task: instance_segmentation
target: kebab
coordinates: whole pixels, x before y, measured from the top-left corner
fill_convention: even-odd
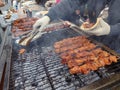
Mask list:
[[[74,66],[74,67],[70,69],[70,73],[73,74],[81,73],[86,74],[88,74],[91,70],[95,71],[93,70],[97,70],[97,69],[106,65],[109,65],[113,62],[117,62],[117,58],[116,57],[111,55],[110,57],[105,57],[101,59],[99,58],[91,62],[85,63],[84,65],[80,66]]]
[[[62,50],[57,53],[64,52],[60,54],[60,56],[62,59],[62,63],[67,65],[69,67],[70,71],[71,74],[75,74],[80,73],[87,74],[91,71],[97,70],[97,69],[106,65],[110,65],[113,62],[117,62],[117,60],[116,56],[114,56],[109,53],[105,51],[100,48],[96,48],[96,47],[97,46],[92,43],[86,38],[85,38],[80,41],[80,46],[78,48],[74,48],[75,45],[73,44],[79,44],[79,42],[77,42],[77,39],[81,37],[79,36],[80,37],[75,37],[67,39],[65,39],[62,41],[56,43],[56,46],[58,46],[57,48],[55,49],[59,50],[59,48],[58,47],[61,47],[60,49],[61,49]],[[66,43],[67,40],[76,40],[77,43],[73,43],[72,45],[68,46],[66,46],[68,45],[63,43]],[[85,43],[83,43],[81,45],[81,42],[85,42],[83,41],[86,39]],[[60,44],[62,46],[59,46]]]

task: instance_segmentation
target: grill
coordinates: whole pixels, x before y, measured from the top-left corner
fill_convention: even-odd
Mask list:
[[[28,46],[26,47],[18,46],[18,45],[14,43],[13,45],[13,49],[12,56],[10,72],[9,85],[9,90],[80,90],[87,90],[106,89],[113,89],[113,85],[114,87],[118,85],[119,85],[120,77],[119,78],[120,66],[120,62],[119,59],[117,63],[113,63],[112,65],[100,68],[96,71],[92,71],[88,74],[86,75],[80,74],[72,75],[70,74],[68,69],[66,65],[61,64],[61,59],[58,54],[57,55],[54,51],[53,45],[54,43],[63,39],[78,36],[85,33],[81,32],[81,34],[77,33],[73,29],[69,28],[63,28],[63,29],[55,31],[45,34],[40,38],[37,40],[33,42]],[[99,43],[98,43],[89,37],[88,37],[91,41],[97,44],[105,50],[106,50],[110,53],[115,55],[119,58],[116,53],[103,45]],[[24,48],[28,50],[23,54],[22,55],[18,53],[18,51],[20,48]]]

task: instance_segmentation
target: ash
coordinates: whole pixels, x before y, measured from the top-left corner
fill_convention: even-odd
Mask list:
[[[120,62],[116,64],[111,65],[110,68],[108,65],[107,69],[104,67],[101,68],[96,71],[91,71],[89,74],[85,75],[82,74],[70,75],[69,70],[67,67],[67,66],[61,64],[61,58],[54,52],[54,48],[51,46],[53,46],[55,42],[59,41],[65,38],[69,38],[71,37],[78,36],[79,34],[72,30],[68,28],[69,29],[66,29],[55,31],[51,33],[44,34],[41,38],[36,41],[32,43],[31,43],[29,47],[27,47],[27,52],[22,55],[16,53],[19,48],[19,46],[15,45],[13,46],[15,51],[16,52],[13,52],[12,56],[11,71],[9,83],[10,83],[9,88],[10,86],[9,90],[76,90],[100,79],[106,77],[111,76],[109,75],[114,74],[115,70],[117,72],[119,71],[120,73],[120,67],[119,69]],[[108,71],[110,72],[107,72]]]

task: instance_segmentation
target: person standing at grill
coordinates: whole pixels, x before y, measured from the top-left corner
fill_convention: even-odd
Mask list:
[[[40,19],[36,21],[37,22],[33,25],[33,29],[35,30],[38,29],[39,26],[41,26],[41,28],[39,28],[40,32],[32,39],[34,40],[40,37],[41,36],[41,32],[42,32],[41,29],[42,28],[49,24],[51,22],[58,19],[66,20],[72,22],[76,24],[78,24],[80,18],[82,17],[86,18],[87,16],[87,8],[86,10],[87,3],[91,3],[88,1],[92,1],[90,0],[61,0],[60,3],[59,3],[51,8],[48,13],[49,14],[47,14]],[[97,5],[99,9],[97,11],[97,15],[95,16],[98,16],[100,12],[104,7],[106,2],[106,0],[97,0],[96,6]]]
[[[94,35],[93,38],[103,43],[112,49],[117,51],[118,53],[120,50],[120,17],[120,9],[118,8],[120,4],[120,0],[62,0],[59,4],[54,7],[53,7],[50,9],[48,14],[47,14],[42,18],[37,21],[36,22],[33,27],[35,29],[41,26],[41,28],[45,27],[48,24],[52,21],[59,18],[65,20],[72,21],[70,22],[76,23],[77,20],[81,17],[85,18],[89,15],[90,18],[92,18],[91,21],[95,22],[97,17],[98,17],[101,11],[102,11],[106,4],[108,4],[109,7],[108,14],[107,22],[106,22],[102,19],[100,19],[100,21],[96,27],[94,29],[86,31],[86,32]],[[34,37],[34,40],[40,36],[41,36],[41,31]],[[81,13],[76,13],[76,11],[78,11]],[[87,13],[89,14],[86,14]]]
[[[81,29],[84,31],[88,33],[93,35],[92,38],[95,39],[100,42],[104,44],[110,48],[114,50],[118,53],[120,53],[120,10],[119,6],[120,4],[120,0],[107,0],[109,9],[108,11],[108,15],[106,23],[102,18],[99,18],[99,23],[92,29],[86,31],[85,29]],[[94,9],[93,10],[94,12]]]

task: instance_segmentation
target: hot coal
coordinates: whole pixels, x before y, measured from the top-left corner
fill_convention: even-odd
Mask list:
[[[15,49],[12,56],[13,56],[12,59],[10,81],[10,90],[33,90],[75,90],[79,88],[83,87],[102,78],[107,77],[114,73],[114,69],[111,68],[113,67],[108,67],[100,68],[99,70],[90,72],[90,73],[86,75],[80,74],[74,75],[70,75],[69,70],[66,66],[61,64],[61,59],[54,51],[53,44],[57,41],[59,41],[65,38],[73,37],[78,35],[80,35],[70,29],[66,29],[66,30],[55,31],[51,33],[44,34],[41,38],[31,43],[30,46],[26,47],[27,52],[23,53],[25,54],[21,56],[16,52],[22,47],[17,45],[13,46]],[[21,58],[25,57],[25,62],[21,61]],[[107,71],[112,70],[112,72],[110,73]],[[119,63],[118,62],[118,66],[117,69],[119,67]],[[114,65],[115,64],[111,65],[114,66]],[[116,67],[116,64],[115,65]]]

